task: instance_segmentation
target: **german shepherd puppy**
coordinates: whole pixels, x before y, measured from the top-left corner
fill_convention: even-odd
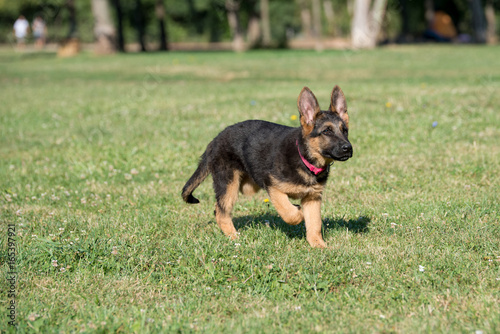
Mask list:
[[[216,198],[215,214],[217,223],[224,233],[231,238],[237,238],[237,232],[230,217],[239,191],[246,195],[255,194],[261,187],[268,192],[270,200],[283,220],[288,224],[296,225],[305,220],[306,232],[306,239],[312,247],[324,248],[326,245],[322,237],[321,205],[322,193],[329,175],[329,165],[335,161],[344,161],[353,156],[353,148],[348,139],[348,128],[349,120],[345,98],[341,89],[337,86],[332,90],[330,108],[325,111],[321,111],[316,98],[310,89],[304,86],[297,100],[301,126],[294,128],[259,120],[248,120],[228,127],[209,143],[201,158],[197,169],[182,189],[182,197],[186,203],[199,203],[192,193],[211,172]],[[300,207],[289,202],[289,198],[302,200]]]

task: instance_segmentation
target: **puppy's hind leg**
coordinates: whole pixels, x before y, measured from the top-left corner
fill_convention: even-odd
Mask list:
[[[238,235],[233,223],[231,216],[232,209],[238,196],[238,192],[240,185],[241,172],[235,169],[235,170],[218,171],[213,174],[214,188],[216,195],[217,202],[215,211],[216,219],[218,225],[226,236],[228,236],[232,239],[236,239]]]
[[[258,192],[260,188],[251,178],[248,174],[244,174],[241,178],[241,181],[239,189],[241,193],[247,196],[249,196],[253,195]]]

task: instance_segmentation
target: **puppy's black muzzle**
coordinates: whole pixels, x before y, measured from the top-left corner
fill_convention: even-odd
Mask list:
[[[338,148],[334,154],[332,154],[332,158],[335,160],[341,161],[345,161],[352,157],[353,155],[353,150],[352,146],[349,142],[345,142],[347,143],[342,144],[339,149]]]

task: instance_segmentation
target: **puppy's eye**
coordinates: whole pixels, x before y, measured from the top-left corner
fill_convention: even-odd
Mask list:
[[[331,135],[333,134],[333,130],[332,132],[331,128],[327,128],[321,132],[323,133],[322,134],[327,135]]]

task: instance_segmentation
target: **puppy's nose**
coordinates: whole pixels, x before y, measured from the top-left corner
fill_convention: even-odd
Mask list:
[[[344,152],[348,152],[352,151],[352,145],[349,143],[344,144],[342,147],[341,147]]]

